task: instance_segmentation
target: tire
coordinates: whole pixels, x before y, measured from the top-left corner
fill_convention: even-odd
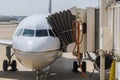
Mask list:
[[[4,60],[3,63],[3,70],[6,71],[7,71],[9,65],[7,60]]]
[[[17,64],[16,60],[12,60],[12,61],[11,65],[12,71],[16,71],[17,69]]]
[[[84,60],[82,63],[82,70],[85,74],[86,72],[86,62]]]
[[[73,70],[71,71],[76,72],[80,72],[78,70],[78,66],[77,61],[74,61],[73,64]]]

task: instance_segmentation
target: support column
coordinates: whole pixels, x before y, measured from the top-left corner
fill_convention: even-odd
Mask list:
[[[105,80],[105,57],[103,51],[100,51],[100,80]]]
[[[103,38],[103,31],[104,27],[107,27],[108,26],[107,21],[108,21],[107,17],[108,19],[107,14],[107,8],[108,4],[107,4],[106,0],[100,0],[100,24],[99,31],[100,29],[99,38],[99,49],[105,49],[104,48],[103,43],[104,45]],[[104,59],[105,55],[104,57],[103,53],[104,55],[103,50],[101,50],[100,53],[100,80],[105,80],[105,57]]]

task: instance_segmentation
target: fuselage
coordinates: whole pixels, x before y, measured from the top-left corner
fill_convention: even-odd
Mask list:
[[[54,62],[57,58],[61,56],[60,47],[61,46],[59,38],[58,38],[49,24],[46,19],[46,17],[49,15],[34,15],[26,18],[22,21],[20,23],[16,29],[16,30],[13,37],[13,46],[14,52],[19,62],[23,64],[25,66],[32,69],[32,68],[37,69],[41,69],[49,65]]]

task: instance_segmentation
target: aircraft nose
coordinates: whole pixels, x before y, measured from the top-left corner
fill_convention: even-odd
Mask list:
[[[45,43],[44,42],[40,42],[40,40],[38,39],[30,39],[32,40],[27,40],[23,43],[22,44],[23,47],[22,48],[23,51],[32,52],[38,52],[45,49],[45,47],[44,49]]]
[[[23,51],[30,51],[28,52],[34,51],[34,42],[31,40],[27,41],[21,45],[24,45],[22,46],[21,46]]]
[[[55,41],[57,42],[51,42],[52,40],[47,37],[39,38],[33,38],[35,37],[31,38],[28,38],[24,37],[26,38],[17,39],[15,40],[14,38],[14,47],[19,50],[23,51],[32,52],[42,52],[51,50],[58,49],[57,47],[59,46],[59,42]],[[51,45],[55,45],[56,46],[51,46]]]

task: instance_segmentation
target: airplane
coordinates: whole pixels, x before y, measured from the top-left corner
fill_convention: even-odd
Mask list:
[[[18,25],[15,31],[11,42],[11,40],[6,40],[2,39],[0,40],[0,44],[7,45],[6,49],[7,51],[6,56],[7,54],[8,60],[3,60],[3,70],[6,71],[7,71],[9,66],[11,66],[12,69],[10,70],[15,71],[17,70],[17,64],[16,60],[12,60],[12,56],[15,55],[18,61],[23,65],[28,68],[33,69],[35,70],[37,74],[36,75],[36,80],[39,80],[40,78],[40,76],[39,76],[44,68],[51,64],[62,55],[61,47],[61,43],[59,39],[55,33],[54,32],[52,28],[47,21],[46,16],[50,15],[49,14],[46,14],[42,15],[33,15],[26,18],[21,21]],[[11,47],[13,50],[13,54],[9,52],[11,52]]]

